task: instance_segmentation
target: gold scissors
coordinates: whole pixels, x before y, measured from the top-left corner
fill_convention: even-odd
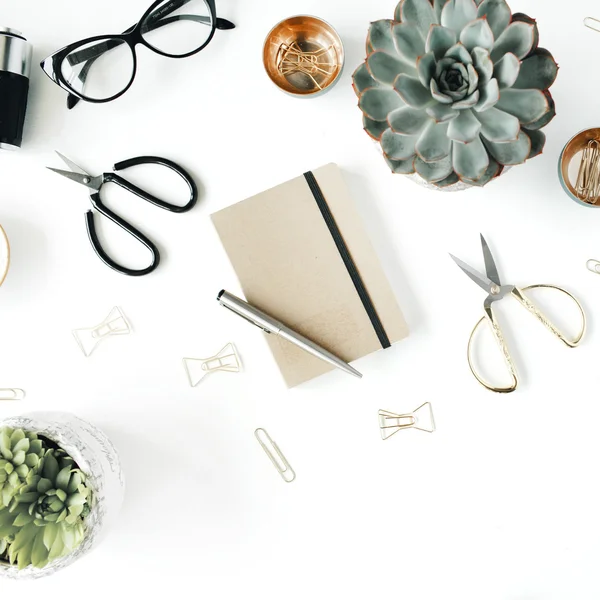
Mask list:
[[[467,352],[468,363],[472,373],[479,383],[489,390],[500,393],[509,393],[515,391],[518,385],[518,378],[516,369],[501,329],[493,311],[493,304],[507,296],[512,296],[523,306],[555,336],[570,348],[575,348],[581,341],[586,331],[586,317],[580,302],[571,294],[567,291],[554,285],[542,284],[531,285],[520,289],[512,285],[502,285],[500,280],[495,262],[485,239],[481,234],[481,241],[486,271],[486,275],[482,274],[454,256],[450,256],[468,277],[488,293],[487,297],[484,302],[484,316],[477,322],[470,335]],[[484,321],[488,322],[504,357],[512,382],[511,386],[498,387],[489,383],[478,373],[473,364],[472,358],[472,344],[476,333]],[[534,289],[551,289],[562,293],[575,303],[581,314],[582,322],[580,333],[572,340],[561,332],[523,292]]]

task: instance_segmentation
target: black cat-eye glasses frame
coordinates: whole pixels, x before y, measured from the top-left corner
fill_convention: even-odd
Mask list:
[[[136,76],[137,64],[136,45],[141,44],[156,53],[169,58],[185,58],[198,53],[210,43],[217,29],[224,30],[236,27],[231,21],[216,17],[215,0],[203,0],[210,12],[210,16],[190,15],[172,15],[172,13],[186,5],[191,0],[172,0],[168,3],[163,0],[156,0],[147,10],[137,24],[131,27],[121,34],[114,34],[91,37],[66,46],[41,62],[41,66],[45,73],[58,85],[69,93],[67,105],[70,110],[82,100],[93,103],[103,103],[115,100],[129,90]],[[124,88],[117,93],[107,98],[93,98],[74,88],[63,75],[62,66],[67,57],[70,64],[84,64],[78,75],[82,88],[95,61],[109,51],[124,44],[128,45],[132,53],[132,71],[130,80]],[[191,20],[203,23],[211,27],[211,31],[198,47],[184,54],[172,54],[156,48],[144,38],[144,34],[181,20]]]

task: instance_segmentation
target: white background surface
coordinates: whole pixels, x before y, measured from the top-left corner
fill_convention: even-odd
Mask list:
[[[577,206],[563,194],[556,176],[557,157],[564,143],[580,129],[599,125],[597,72],[600,36],[582,27],[583,17],[600,13],[594,0],[565,3],[513,0],[510,7],[538,18],[542,45],[553,52],[562,69],[553,90],[559,116],[545,130],[549,138],[544,154],[485,188],[455,195],[425,191],[399,176],[392,176],[361,127],[361,116],[350,84],[352,72],[362,59],[368,22],[393,16],[394,1],[349,2],[342,0],[218,0],[218,13],[238,24],[234,31],[220,32],[201,55],[176,62],[139,49],[139,74],[132,89],[116,103],[65,108],[66,95],[34,66],[26,135],[22,152],[0,155],[0,220],[12,243],[12,267],[0,293],[0,387],[26,388],[25,402],[0,405],[0,417],[38,409],[70,410],[102,427],[120,448],[129,489],[120,521],[94,553],[54,578],[32,583],[0,582],[1,596],[42,594],[51,600],[82,593],[89,600],[174,594],[198,598],[365,598],[535,600],[599,598],[600,531],[598,357],[597,311],[600,279],[584,269],[586,259],[600,255],[600,211]],[[410,339],[355,363],[365,378],[358,382],[340,372],[287,392],[260,333],[219,308],[214,296],[223,287],[240,292],[208,217],[212,212],[332,160],[345,170],[358,206],[410,324]],[[85,236],[86,190],[43,169],[60,165],[52,150],[59,149],[96,175],[122,158],[155,153],[180,162],[194,174],[203,189],[198,207],[188,215],[171,215],[111,189],[110,202],[160,244],[164,260],[156,274],[140,279],[122,277],[103,266],[94,256]],[[485,391],[471,378],[465,358],[466,338],[481,311],[484,294],[457,270],[447,251],[483,268],[478,232],[486,233],[507,284],[556,283],[579,295],[589,314],[589,335],[580,349],[567,350],[518,308],[505,311],[523,381],[518,392],[505,398]],[[347,49],[347,67],[338,86],[324,97],[304,102],[281,94],[267,79],[261,64],[262,41],[272,24],[296,13],[318,14],[338,28]],[[144,12],[150,0],[26,1],[3,2],[0,24],[23,30],[35,47],[35,63],[64,45],[87,36],[124,30]],[[195,389],[189,388],[180,362],[183,356],[210,356],[230,340],[236,342],[247,369],[241,375],[217,374]],[[95,325],[118,303],[134,325],[135,335],[106,341],[89,360],[83,357],[70,334],[72,328]],[[434,404],[437,433],[404,432],[384,443],[377,428],[377,410],[409,411],[428,399]],[[252,435],[256,427],[267,428],[299,474],[291,486],[282,482]],[[133,261],[139,255],[107,228],[112,247]]]

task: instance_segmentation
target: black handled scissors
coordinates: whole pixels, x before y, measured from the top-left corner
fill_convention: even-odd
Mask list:
[[[104,205],[100,197],[100,191],[105,183],[114,183],[157,207],[176,213],[183,213],[192,209],[197,202],[198,194],[197,187],[193,179],[185,170],[175,163],[167,159],[153,156],[143,156],[119,162],[114,165],[114,171],[119,171],[132,167],[145,164],[153,164],[165,166],[173,170],[187,183],[190,193],[190,200],[183,206],[171,204],[154,196],[113,172],[104,173],[97,176],[92,176],[68,158],[58,152],[59,157],[72,169],[68,171],[47,167],[52,171],[89,188],[91,192],[90,197],[92,205],[98,212],[126,231],[147,248],[152,253],[152,262],[148,267],[141,269],[131,269],[121,265],[112,259],[103,248],[99,240],[95,226],[93,209],[86,212],[86,223],[88,236],[92,246],[99,257],[104,263],[119,273],[131,276],[141,276],[151,273],[160,265],[160,252],[154,243],[131,224]]]

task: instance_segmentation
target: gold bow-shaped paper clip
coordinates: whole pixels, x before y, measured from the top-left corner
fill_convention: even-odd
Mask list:
[[[432,407],[430,402],[426,402],[410,413],[402,414],[398,414],[383,410],[379,410],[379,423],[381,435],[383,440],[387,440],[399,431],[412,428],[431,433],[435,431],[436,427]]]

